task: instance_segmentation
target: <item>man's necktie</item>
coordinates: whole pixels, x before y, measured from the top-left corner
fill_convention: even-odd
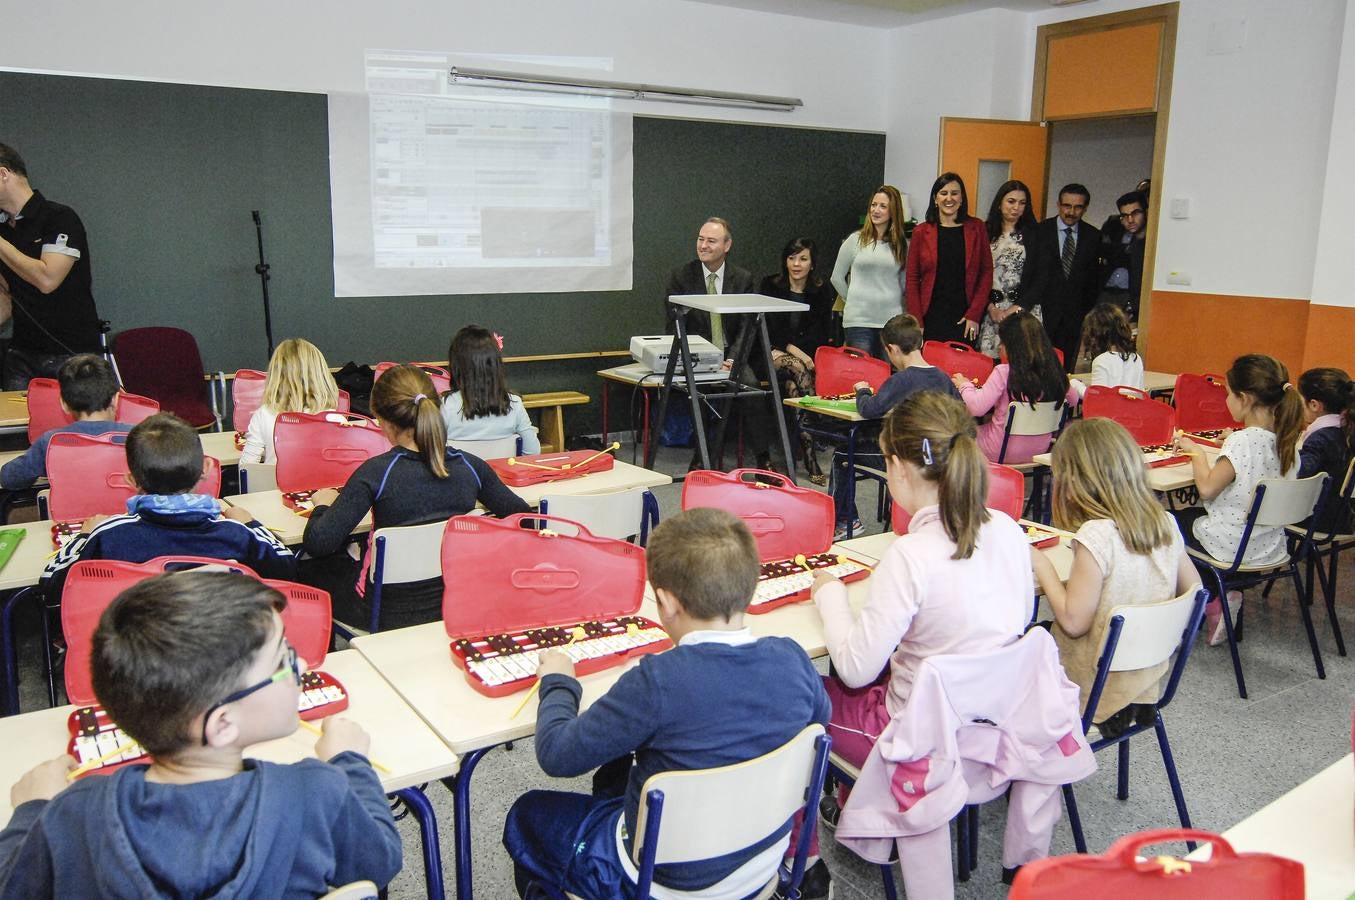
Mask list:
[[[1074,258],[1076,251],[1076,231],[1072,228],[1065,229],[1065,236],[1061,259],[1061,263],[1062,269],[1065,279],[1070,279]]]
[[[720,313],[711,313],[712,343],[723,351],[724,337]],[[708,273],[706,277],[706,293],[710,295],[718,294],[716,287],[716,273]]]

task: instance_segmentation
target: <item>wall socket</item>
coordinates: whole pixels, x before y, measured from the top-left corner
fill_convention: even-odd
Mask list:
[[[1170,271],[1167,275],[1166,280],[1168,284],[1187,286],[1191,285],[1191,276],[1187,273],[1175,271]]]

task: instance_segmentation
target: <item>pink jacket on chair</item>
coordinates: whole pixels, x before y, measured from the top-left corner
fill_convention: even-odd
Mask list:
[[[888,863],[895,837],[923,834],[947,824],[967,803],[990,800],[1018,780],[1056,786],[1081,780],[1095,771],[1097,765],[1080,726],[1078,688],[1065,677],[1052,636],[1042,628],[1034,628],[1022,638],[996,652],[968,655],[941,655],[928,658],[919,667],[905,708],[893,717],[871,752],[843,810],[835,837],[869,862]]]

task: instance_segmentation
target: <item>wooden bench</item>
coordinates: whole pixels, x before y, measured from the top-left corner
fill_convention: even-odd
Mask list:
[[[525,409],[542,409],[539,433],[541,452],[547,453],[563,451],[565,447],[563,408],[570,405],[586,404],[591,401],[588,395],[574,391],[556,391],[521,395]]]

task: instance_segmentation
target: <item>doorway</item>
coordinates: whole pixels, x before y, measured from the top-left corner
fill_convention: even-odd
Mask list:
[[[1115,203],[1118,197],[1134,189],[1141,180],[1149,178],[1152,171],[1156,123],[1154,115],[1139,115],[1077,119],[1050,123],[1048,176],[1049,192],[1041,218],[1055,215],[1057,211],[1057,192],[1063,184],[1081,183],[1091,192],[1091,200],[1084,220],[1100,228],[1110,217],[1119,215]]]

